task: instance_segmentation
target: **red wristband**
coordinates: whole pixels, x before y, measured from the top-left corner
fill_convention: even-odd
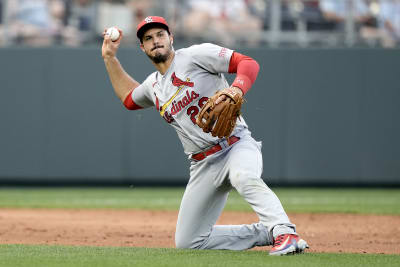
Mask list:
[[[249,89],[250,89],[253,83],[252,82],[248,76],[241,74],[237,74],[237,75],[234,81],[231,86],[233,87],[237,87],[241,89],[244,95]]]
[[[234,52],[231,58],[228,73],[238,73],[232,85],[241,89],[245,95],[255,81],[259,70],[259,66],[257,62],[253,59],[249,57],[236,52]]]

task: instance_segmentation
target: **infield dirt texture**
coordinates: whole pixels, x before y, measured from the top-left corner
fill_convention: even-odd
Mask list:
[[[176,219],[183,188],[167,189],[158,188],[110,189],[4,189],[0,191],[0,244],[30,244],[145,247],[153,248],[158,247],[173,248]],[[400,254],[400,190],[396,190],[296,189],[277,189],[277,194],[281,199],[291,219],[298,227],[298,231],[308,242],[311,248],[308,252],[332,252]],[[236,192],[231,192],[226,208],[217,224],[244,224],[257,222],[257,216]],[[267,250],[269,247],[257,249]]]
[[[170,248],[174,247],[174,236],[177,211],[103,210],[69,210],[57,209],[53,210],[37,209],[0,209],[0,230],[1,244],[35,244],[101,246],[116,246],[159,247]],[[340,252],[400,254],[400,216],[375,215],[333,214],[289,214],[292,221],[296,224],[302,237],[310,243],[310,252]],[[243,224],[256,222],[257,218],[255,214],[247,212],[239,212],[225,211],[217,224]]]

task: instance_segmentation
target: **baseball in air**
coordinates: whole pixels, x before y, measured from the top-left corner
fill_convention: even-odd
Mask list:
[[[111,40],[114,41],[118,40],[120,36],[120,34],[119,30],[115,27],[111,27],[107,29],[106,34],[107,35],[109,35]]]

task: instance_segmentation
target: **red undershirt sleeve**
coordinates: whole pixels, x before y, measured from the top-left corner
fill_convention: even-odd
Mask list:
[[[133,101],[132,96],[132,92],[134,91],[131,91],[127,96],[124,101],[124,103],[123,103],[125,107],[129,110],[133,110],[142,109],[142,107],[138,105]]]
[[[243,92],[243,94],[246,94],[256,80],[259,70],[259,64],[253,59],[237,52],[233,52],[230,61],[228,73],[237,73],[235,80],[231,85],[240,88]]]

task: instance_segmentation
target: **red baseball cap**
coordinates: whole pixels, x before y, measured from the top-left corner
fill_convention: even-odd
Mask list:
[[[146,30],[150,29],[150,28],[159,26],[167,30],[168,33],[170,33],[168,24],[164,18],[159,16],[148,16],[142,21],[138,24],[137,29],[137,36],[142,43],[142,38]]]

